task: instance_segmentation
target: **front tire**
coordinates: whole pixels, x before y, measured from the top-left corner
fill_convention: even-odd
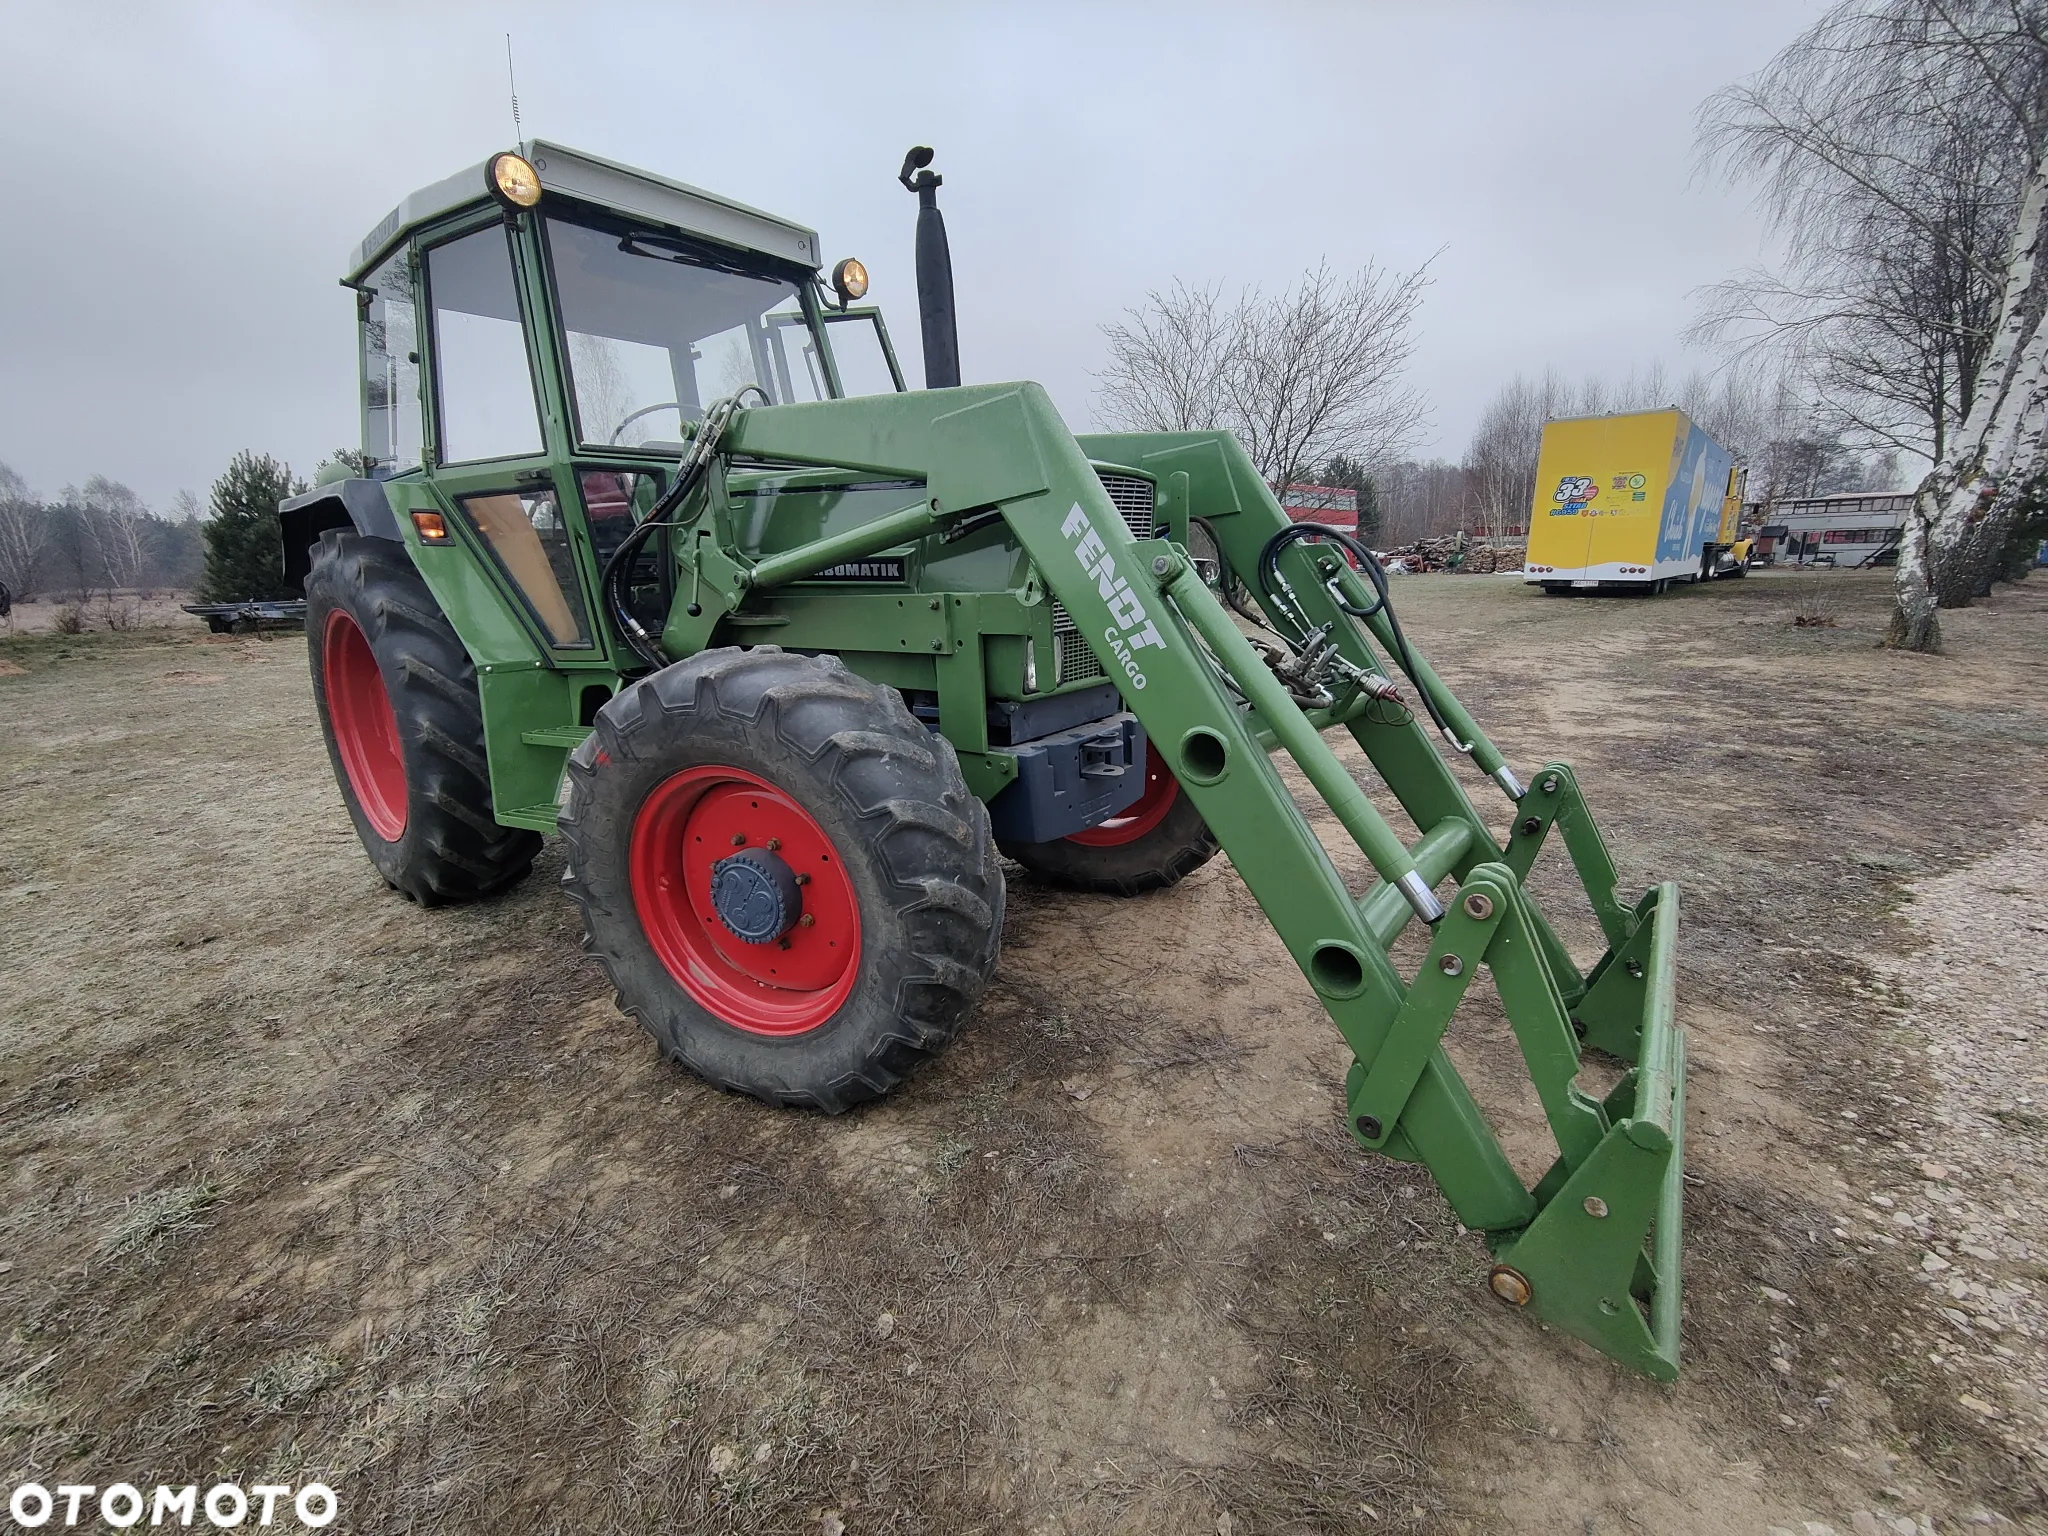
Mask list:
[[[503,827],[494,820],[480,700],[471,659],[401,544],[332,529],[322,535],[304,584],[308,646],[314,694],[332,764],[348,811],[370,860],[390,885],[424,906],[474,899],[500,891],[526,876],[543,840],[534,832]]]
[[[775,1104],[838,1112],[888,1092],[956,1035],[981,995],[998,956],[1005,892],[984,806],[967,788],[951,745],[919,724],[896,691],[859,678],[834,657],[808,657],[761,647],[705,651],[641,680],[604,705],[593,733],[569,758],[569,796],[559,818],[568,856],[563,886],[584,912],[588,950],[603,964],[624,1011],[639,1021],[667,1055],[718,1086]]]
[[[1002,852],[1038,876],[1068,888],[1129,898],[1170,887],[1207,862],[1220,849],[1217,840],[1156,749],[1147,744],[1147,784],[1139,799],[1124,811],[1098,826],[1065,838],[1039,843],[1001,842]]]

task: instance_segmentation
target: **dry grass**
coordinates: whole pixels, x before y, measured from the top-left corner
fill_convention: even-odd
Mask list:
[[[1762,577],[1656,604],[1544,604],[1505,584],[1413,582],[1403,615],[1523,764],[1573,757],[1630,881],[1676,873],[1686,889],[1681,989],[1695,1046],[1686,1378],[1674,1391],[1643,1385],[1484,1297],[1484,1244],[1459,1229],[1424,1171],[1361,1154],[1340,1130],[1343,1051],[1240,886],[1221,865],[1146,903],[1069,898],[1014,878],[1002,969],[959,1045],[887,1104],[837,1121],[772,1112],[715,1094],[658,1062],[579,955],[553,850],[521,889],[480,907],[423,913],[390,899],[353,846],[306,703],[301,645],[100,634],[9,642],[0,734],[0,909],[17,941],[0,1013],[0,1445],[12,1467],[56,1478],[329,1480],[355,1530],[826,1532],[1084,1533],[1444,1531],[1713,1531],[1828,1518],[1879,1495],[1832,1446],[1893,1454],[1942,1526],[1977,1501],[2024,1519],[2030,1474],[1982,1426],[1959,1420],[1943,1373],[1886,1347],[1903,1266],[1847,1252],[1825,1224],[1832,1174],[1893,1155],[1874,1107],[1921,1094],[1903,1019],[1834,956],[1894,944],[1899,882],[1955,858],[1986,823],[2048,818],[2035,763],[2044,711],[2015,694],[1998,730],[1980,729],[1985,615],[1958,614],[1942,663],[1878,652],[1882,583],[1844,584],[1835,628],[1793,632],[1794,587]],[[1540,1134],[1496,1011],[1477,1005],[1450,1045],[1519,1152]],[[1591,929],[1547,865],[1533,884],[1575,946]],[[203,736],[173,675],[219,678]],[[1725,684],[1796,664],[1798,691]],[[1760,1284],[1800,1295],[1797,1325],[1771,1312]],[[1941,774],[1899,771],[1939,751]]]
[[[197,1231],[202,1225],[199,1218],[219,1202],[222,1192],[210,1179],[202,1177],[187,1183],[150,1192],[128,1200],[101,1240],[100,1251],[111,1258],[127,1254],[171,1236]]]

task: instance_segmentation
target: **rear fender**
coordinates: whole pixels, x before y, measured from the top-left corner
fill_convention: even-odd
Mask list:
[[[403,543],[398,521],[381,482],[365,478],[347,478],[279,502],[277,515],[281,526],[283,575],[290,594],[303,596],[303,582],[310,569],[312,553],[322,533],[331,529],[350,528],[365,536]]]

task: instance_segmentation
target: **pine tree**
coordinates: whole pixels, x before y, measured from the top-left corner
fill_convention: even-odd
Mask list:
[[[303,482],[293,480],[289,467],[268,456],[245,451],[239,453],[211,488],[211,513],[204,528],[205,570],[200,592],[201,600],[216,602],[288,597],[283,581],[281,532],[276,513],[279,500],[307,489]]]

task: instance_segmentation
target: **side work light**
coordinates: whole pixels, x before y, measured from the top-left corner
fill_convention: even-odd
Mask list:
[[[842,307],[865,296],[869,286],[869,278],[864,264],[857,259],[849,257],[841,261],[834,267],[831,277],[832,285],[839,298]]]

